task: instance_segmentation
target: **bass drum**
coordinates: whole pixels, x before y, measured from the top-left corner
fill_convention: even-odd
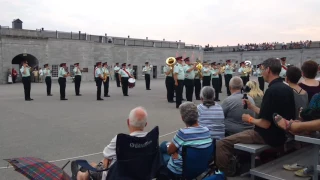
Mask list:
[[[135,87],[135,81],[137,81],[133,78],[129,78],[128,81],[128,87],[131,88]]]

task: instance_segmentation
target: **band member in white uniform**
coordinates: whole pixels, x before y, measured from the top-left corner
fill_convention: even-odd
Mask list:
[[[66,67],[66,63],[61,63],[60,66],[58,74],[58,80],[60,88],[60,100],[69,100],[65,98],[66,81],[66,77],[70,75],[68,71],[67,73]]]
[[[224,71],[225,75],[225,80],[226,84],[225,84],[227,91],[227,95],[230,96],[231,94],[229,87],[229,83],[232,77],[233,71],[234,68],[231,66],[231,60],[226,60],[226,64],[227,63],[225,67],[225,73]]]
[[[260,90],[264,92],[264,86],[265,82],[262,76],[261,65],[262,64],[258,64],[257,66],[256,73],[258,78],[259,86],[259,88],[262,89]]]
[[[123,94],[124,96],[128,96],[128,83],[129,77],[134,78],[127,70],[126,67],[126,63],[124,63],[123,62],[122,67],[119,71],[119,77],[122,87]]]
[[[187,101],[188,101],[192,102],[194,89],[194,84],[195,70],[197,69],[195,65],[191,64],[190,61],[189,57],[188,57],[184,59],[185,63],[184,70],[185,76],[184,83],[186,90],[186,97]]]
[[[182,96],[183,86],[183,82],[185,78],[184,68],[182,64],[182,57],[178,57],[177,59],[176,57],[177,63],[174,67],[174,79],[175,83],[176,101],[176,108],[180,108],[179,107],[182,102]]]
[[[241,62],[240,65],[240,69],[239,67],[238,72],[243,82],[243,85],[246,85],[247,81],[247,74],[245,64],[245,62]]]
[[[51,91],[52,80],[51,77],[51,71],[47,63],[46,65],[45,63],[43,73],[45,77],[46,88],[47,92],[47,96],[52,96]]]
[[[281,71],[279,75],[283,80],[284,82],[285,80],[287,70],[286,57],[283,57],[279,59],[281,59],[281,67],[282,65]]]
[[[167,100],[169,103],[173,103],[174,102],[173,97],[174,99],[174,90],[175,84],[174,86],[173,71],[173,67],[171,67],[167,65],[166,65],[163,67],[163,71],[166,77],[165,81],[167,92]],[[173,66],[175,66],[174,64]]]
[[[20,71],[22,75],[22,81],[24,89],[25,101],[31,101],[34,100],[30,98],[31,86],[31,78],[30,73],[31,69],[28,65],[28,62],[26,61],[24,61],[22,66],[20,70]]]
[[[120,84],[119,74],[120,66],[119,68],[119,63],[115,63],[117,64],[114,66],[114,73],[116,81],[117,87],[121,87]]]
[[[211,82],[210,83],[211,79],[211,71],[210,71],[211,69],[208,63],[209,62],[204,61],[203,64],[204,68],[203,66],[202,72],[203,76],[203,81],[202,83],[203,87],[206,86],[210,86]]]
[[[215,97],[214,101],[220,101],[219,98],[219,94],[220,92],[219,87],[220,89],[219,75],[219,71],[220,71],[216,64],[216,62],[212,62],[214,63],[211,63],[211,78],[212,86],[215,90]]]
[[[104,82],[103,80],[104,90],[104,97],[110,97],[109,92],[109,78],[110,74],[108,68],[107,62],[103,63],[103,69],[102,67],[103,77],[105,73],[107,76],[107,78]]]
[[[95,74],[95,78],[97,89],[97,100],[99,101],[104,100],[101,97],[101,87],[103,79],[103,73],[101,65],[101,62],[97,62],[96,65]]]
[[[143,71],[143,72],[145,76],[146,91],[147,90],[151,90],[150,87],[150,74],[152,70],[152,66],[151,68],[148,62],[145,62],[145,66],[142,71]]]
[[[81,78],[82,74],[81,70],[79,66],[79,63],[75,63],[74,65],[73,74],[74,72],[74,76],[75,92],[76,96],[81,96],[80,91]]]

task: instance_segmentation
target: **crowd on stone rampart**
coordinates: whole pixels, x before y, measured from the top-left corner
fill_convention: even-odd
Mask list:
[[[231,46],[221,47],[217,46],[217,47],[210,46],[209,44],[205,46],[204,51],[214,51],[216,47],[217,48],[229,48],[229,51],[237,52],[240,51],[256,51],[275,50],[280,50],[299,49],[303,49],[310,48],[312,42],[311,40],[301,41],[303,40],[296,42],[291,41],[290,43],[284,43],[286,42],[281,43],[277,42],[271,42],[255,43],[239,44],[236,46]]]

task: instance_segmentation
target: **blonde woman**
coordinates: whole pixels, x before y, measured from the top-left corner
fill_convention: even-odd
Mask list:
[[[258,83],[255,81],[248,81],[246,85],[251,88],[250,92],[247,94],[251,97],[252,97],[256,105],[256,106],[260,108],[261,106],[262,99],[264,94],[262,90],[259,87]]]

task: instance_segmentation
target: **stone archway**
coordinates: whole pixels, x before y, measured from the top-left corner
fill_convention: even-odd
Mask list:
[[[21,74],[19,70],[21,68],[22,64],[23,61],[27,61],[29,66],[33,69],[33,68],[38,67],[39,67],[39,63],[38,59],[34,56],[30,54],[25,53],[15,56],[12,60],[12,69],[15,69],[17,71],[18,75],[16,81],[16,82],[20,82],[21,80]]]
[[[23,61],[27,61],[29,66],[33,68],[36,67],[40,66],[39,65],[39,62],[37,58],[34,56],[30,54],[25,53],[21,54],[20,54],[16,56],[12,59],[12,64],[18,64],[20,67]]]

